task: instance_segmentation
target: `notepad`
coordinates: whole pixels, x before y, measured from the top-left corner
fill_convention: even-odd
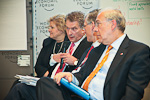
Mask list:
[[[60,82],[60,83],[66,87],[73,92],[85,99],[88,100],[90,99],[90,96],[88,92],[78,86],[71,82],[69,84],[68,80],[67,80],[64,78],[62,78]]]

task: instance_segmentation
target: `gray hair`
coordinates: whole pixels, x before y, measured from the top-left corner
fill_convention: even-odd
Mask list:
[[[112,9],[108,8],[110,9],[105,9],[100,12],[99,14],[106,11],[105,15],[103,16],[108,20],[106,21],[116,20],[118,29],[123,32],[124,32],[126,26],[126,22],[125,18],[121,12],[121,11],[117,9],[114,9],[110,8]]]

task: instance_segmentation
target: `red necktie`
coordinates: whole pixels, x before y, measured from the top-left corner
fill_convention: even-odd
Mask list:
[[[73,48],[75,45],[76,44],[72,43],[69,50],[69,54],[71,55],[73,51]]]
[[[95,46],[91,46],[91,47],[88,52],[86,56],[82,62],[79,66],[79,67],[76,68],[75,70],[76,70],[80,67],[82,67],[82,66],[86,61],[88,58],[89,54],[94,47]]]
[[[83,88],[84,89],[87,91],[88,91],[88,86],[90,82],[93,78],[98,72],[101,68],[107,59],[109,54],[109,52],[113,47],[110,45],[107,50],[104,57],[100,63],[99,63],[98,67],[96,67],[94,71],[92,71],[90,75],[88,77],[84,83]]]
[[[59,65],[59,67],[56,72],[55,75],[58,73],[63,71],[65,67],[65,63],[63,63],[61,70]],[[72,43],[69,50],[69,54],[71,55],[73,51],[73,48],[75,45],[76,44]]]

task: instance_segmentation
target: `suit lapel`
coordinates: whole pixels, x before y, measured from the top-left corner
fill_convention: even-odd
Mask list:
[[[79,55],[80,51],[81,50],[82,50],[83,45],[84,45],[87,38],[84,38],[76,49],[74,53],[73,52],[73,56]]]
[[[117,53],[108,71],[105,82],[105,84],[106,86],[108,82],[113,74],[116,70],[117,67],[119,67],[119,63],[120,64],[122,60],[125,56],[126,55],[128,50],[127,49],[129,41],[129,39],[126,35],[126,37],[122,43],[118,51],[117,52]]]

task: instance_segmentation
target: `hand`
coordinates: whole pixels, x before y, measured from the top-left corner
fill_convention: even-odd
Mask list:
[[[60,54],[62,53],[57,53],[59,54],[53,54],[53,58],[56,62],[60,62],[61,61]]]
[[[47,77],[49,73],[49,71],[45,71],[47,72],[43,75],[43,77]]]
[[[68,80],[68,82],[71,82],[72,80],[72,74],[69,72],[60,72],[56,74],[53,79],[60,87],[60,82],[61,78],[64,78]]]
[[[60,57],[63,58],[64,63],[66,63],[70,65],[74,65],[74,62],[78,59],[68,53],[62,53],[61,52]]]

